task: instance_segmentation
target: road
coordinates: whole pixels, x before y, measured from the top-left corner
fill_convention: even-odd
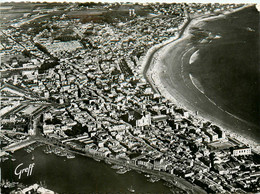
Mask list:
[[[7,72],[20,71],[24,71],[35,70],[39,68],[36,66],[32,66],[30,67],[20,67],[16,68],[2,69],[1,68],[0,73]]]

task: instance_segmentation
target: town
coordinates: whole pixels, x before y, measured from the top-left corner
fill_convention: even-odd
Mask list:
[[[15,151],[40,142],[47,145],[45,152],[51,152],[52,146],[64,148],[70,153],[67,157],[74,157],[78,154],[126,167],[125,173],[129,169],[138,170],[165,180],[187,192],[208,193],[237,193],[259,192],[260,176],[260,166],[259,155],[249,146],[226,134],[224,130],[208,121],[200,119],[194,114],[177,106],[152,89],[142,73],[142,65],[148,50],[154,46],[178,35],[186,20],[193,15],[206,14],[219,14],[223,11],[234,9],[243,6],[235,4],[130,4],[123,3],[105,4],[86,3],[66,4],[49,4],[32,3],[28,5],[32,11],[24,14],[20,19],[6,19],[1,21],[1,97],[1,108],[0,112],[1,122],[1,159],[7,158]],[[0,4],[5,8],[2,14],[8,13],[20,9],[24,9],[20,3],[7,4]]]

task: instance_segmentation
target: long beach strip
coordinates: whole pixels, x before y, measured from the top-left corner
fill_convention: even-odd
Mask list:
[[[149,50],[146,56],[142,65],[142,72],[144,76],[155,92],[159,93],[167,99],[175,103],[179,107],[189,111],[193,116],[196,110],[189,108],[185,107],[183,101],[187,100],[179,95],[177,90],[175,91],[173,96],[167,89],[161,79],[160,74],[164,73],[165,69],[166,69],[163,60],[166,56],[169,50],[177,45],[181,40],[187,39],[191,36],[190,31],[191,27],[198,25],[201,21],[207,21],[215,19],[218,19],[234,12],[239,11],[253,5],[246,5],[242,7],[235,9],[231,11],[225,11],[218,15],[212,15],[208,14],[204,15],[198,15],[191,19],[188,17],[184,22],[179,28],[181,30],[178,36],[175,36],[164,42],[160,44],[156,45]],[[240,141],[246,144],[250,145],[255,152],[260,153],[260,147],[257,143],[230,130],[225,130],[228,128],[225,126],[223,124],[214,120],[211,122],[221,127],[225,131],[227,135]],[[196,117],[204,120],[206,119],[197,115]],[[208,120],[212,119],[206,118]]]

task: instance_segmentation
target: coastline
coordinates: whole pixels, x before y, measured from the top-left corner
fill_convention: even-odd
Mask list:
[[[196,47],[203,41],[196,37],[196,32],[205,30],[200,22],[213,15],[209,10],[214,11],[215,15],[222,15],[222,11],[242,5],[172,4],[159,6],[156,4],[136,6],[129,3],[129,16],[122,20],[115,15],[115,20],[118,26],[108,22],[105,26],[91,18],[87,22],[67,16],[66,12],[78,13],[91,8],[98,13],[101,9],[101,17],[111,13],[118,13],[118,6],[98,4],[92,6],[73,4],[49,4],[44,3],[30,9],[32,14],[25,14],[5,23],[6,28],[15,21],[29,19],[35,16],[33,12],[38,15],[49,13],[50,22],[39,21],[39,26],[50,28],[47,32],[32,24],[33,20],[24,28],[2,29],[12,41],[6,41],[4,52],[9,58],[3,68],[12,71],[18,65],[27,66],[19,63],[37,63],[50,64],[54,61],[40,46],[35,49],[34,36],[42,45],[52,43],[54,38],[66,31],[66,27],[72,28],[68,32],[78,36],[71,38],[83,43],[84,48],[73,50],[67,47],[55,54],[56,58],[64,58],[57,67],[48,69],[37,76],[37,72],[30,71],[22,67],[25,73],[15,72],[9,80],[7,72],[2,82],[15,89],[9,93],[3,91],[4,98],[3,107],[15,104],[20,105],[3,116],[4,121],[0,135],[3,142],[3,155],[1,187],[5,193],[24,191],[34,187],[35,192],[40,191],[41,187],[52,192],[123,193],[129,192],[142,193],[220,193],[234,190],[239,192],[258,191],[257,181],[258,156],[247,156],[242,160],[231,157],[228,149],[212,157],[216,149],[241,144],[234,138],[221,138],[217,141],[209,142],[215,137],[207,133],[203,123],[208,122],[195,102],[201,92],[214,97],[197,75],[199,64],[205,63],[206,70],[211,64],[208,55],[201,60],[203,52],[198,54]],[[207,43],[215,38],[214,28],[208,29],[204,39],[208,49]],[[187,10],[197,13],[201,10],[208,10],[204,15],[194,14],[191,20]],[[146,58],[144,78],[139,71],[144,58]],[[29,100],[15,95],[21,91],[29,94]],[[30,44],[20,45],[19,36],[26,40],[32,39]],[[178,77],[165,84],[164,75]],[[189,44],[190,34],[194,32],[195,41]],[[240,179],[250,186],[241,189]],[[222,19],[216,19],[217,27],[222,27]],[[196,59],[196,51],[199,56],[198,61],[191,66],[191,61]],[[25,171],[33,164],[34,168],[28,175]],[[23,56],[11,60],[24,49]],[[190,109],[186,107],[185,100],[194,106]],[[165,100],[163,95],[168,96],[175,104]],[[61,14],[57,16],[53,15],[52,8],[54,12],[60,10]],[[187,81],[192,90],[187,90],[185,81]],[[141,125],[146,125],[148,120],[148,132]],[[220,136],[219,130],[209,126]],[[83,33],[90,38],[85,39],[80,35]],[[204,97],[205,105],[211,100]],[[144,11],[144,17],[140,14],[138,10]],[[216,52],[212,52],[214,57],[219,57]],[[189,71],[189,67],[193,67],[196,71]],[[16,4],[13,5],[10,10],[15,10]],[[163,113],[169,119],[160,117]],[[151,51],[147,56],[147,50],[152,47]],[[67,42],[73,42],[69,36]],[[49,81],[55,76],[55,82]],[[25,8],[32,5],[26,3]],[[125,36],[129,40],[120,39]],[[137,11],[136,17],[131,16]],[[213,84],[215,79],[209,79]],[[249,17],[244,18],[247,23]],[[217,44],[211,43],[214,48]],[[187,93],[182,93],[185,88]],[[198,19],[200,21],[192,25]],[[247,55],[243,53],[241,58]]]
[[[170,93],[167,89],[165,83],[163,83],[163,75],[167,70],[165,62],[163,59],[165,59],[170,49],[174,47],[182,41],[189,38],[191,36],[190,31],[191,27],[195,26],[204,21],[215,20],[220,18],[225,17],[229,14],[239,11],[253,5],[245,5],[245,6],[229,11],[225,11],[218,15],[213,15],[209,14],[205,15],[199,15],[195,17],[189,21],[185,21],[187,25],[183,24],[183,34],[178,37],[174,36],[167,41],[158,45],[156,45],[149,50],[145,58],[145,62],[142,67],[143,71],[142,71],[147,81],[148,81],[155,91],[159,93],[167,99],[173,102],[179,107],[189,111],[190,115],[195,115],[196,109],[195,111],[194,107],[191,108],[184,105],[184,101],[190,103],[180,95],[176,89],[173,93],[175,94]],[[260,153],[260,147],[258,143],[252,139],[248,139],[248,137],[244,137],[238,133],[228,128],[225,124],[220,122],[215,119],[210,118],[198,115],[194,117],[204,120],[209,120],[216,125],[221,127],[229,137],[234,138],[238,140],[242,143],[250,145],[255,152]],[[227,112],[222,109],[226,113],[235,118],[235,116]],[[188,49],[191,50],[197,51],[192,47]],[[208,99],[211,103],[215,103],[209,99]],[[197,90],[199,89],[193,84]]]
[[[63,165],[65,165],[64,161],[70,162],[70,164],[75,163],[84,165],[84,163],[78,161],[81,156],[80,160],[85,159],[83,160],[94,159],[89,161],[94,165],[100,165],[99,161],[103,161],[100,163],[106,168],[111,169],[109,165],[117,165],[129,168],[136,173],[141,173],[153,175],[158,178],[173,185],[177,189],[185,191],[189,193],[191,187],[193,187],[193,193],[203,194],[207,192],[202,189],[202,188],[198,186],[194,186],[189,182],[182,178],[175,175],[176,174],[171,174],[141,167],[135,165],[124,161],[119,159],[111,158],[94,154],[90,152],[81,153],[81,152],[69,149],[65,150],[69,153],[76,155],[76,159],[69,160],[68,158],[62,158],[65,156],[61,156],[53,152],[49,153],[45,153],[43,150],[43,146],[50,145],[57,148],[61,148],[59,146],[51,143],[47,143],[47,142],[38,138],[38,142],[43,144],[38,147],[34,147],[37,149],[33,149],[33,153],[26,152],[29,154],[20,153],[26,150],[20,149],[15,151],[16,155],[15,160],[10,162],[17,164],[21,163],[25,161],[27,162],[31,161],[31,155],[35,156],[34,162],[37,164],[37,169],[40,164],[41,159],[45,157],[44,153],[47,154],[47,157],[51,157],[51,160],[59,161]],[[147,179],[141,174],[140,177],[144,178],[146,184]],[[53,186],[49,188],[56,191],[56,187]],[[29,178],[25,180],[27,181],[34,180]],[[19,155],[23,155],[23,157],[18,157]],[[28,182],[24,182],[22,183],[29,184]],[[112,169],[112,173],[116,173]],[[155,184],[151,183],[152,185],[157,186]],[[7,163],[3,163],[4,166]],[[35,172],[33,175],[35,176]]]

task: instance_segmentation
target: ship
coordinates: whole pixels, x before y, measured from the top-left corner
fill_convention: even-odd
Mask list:
[[[249,27],[245,28],[249,31],[254,32],[255,30]]]
[[[105,160],[105,163],[110,164],[112,163],[107,160]]]
[[[58,151],[55,153],[57,156],[63,156],[62,152]]]
[[[150,177],[152,178],[148,179],[148,181],[153,183],[156,182],[157,182],[161,179],[156,177]]]
[[[128,191],[132,193],[136,192],[135,191],[132,186],[129,188],[128,187]]]
[[[52,151],[50,145],[49,145],[42,151],[46,154],[48,154],[52,153]]]
[[[120,166],[121,165],[114,165],[110,167],[113,169],[117,169],[118,170],[124,167]]]
[[[3,162],[9,159],[8,157],[1,157],[1,162]]]
[[[129,171],[127,170],[129,169],[124,168],[119,169],[116,173],[120,174],[124,174]]]
[[[75,158],[75,155],[68,153],[67,156],[68,159],[72,159]]]
[[[93,159],[98,162],[102,161],[101,160],[97,158],[94,157]]]

